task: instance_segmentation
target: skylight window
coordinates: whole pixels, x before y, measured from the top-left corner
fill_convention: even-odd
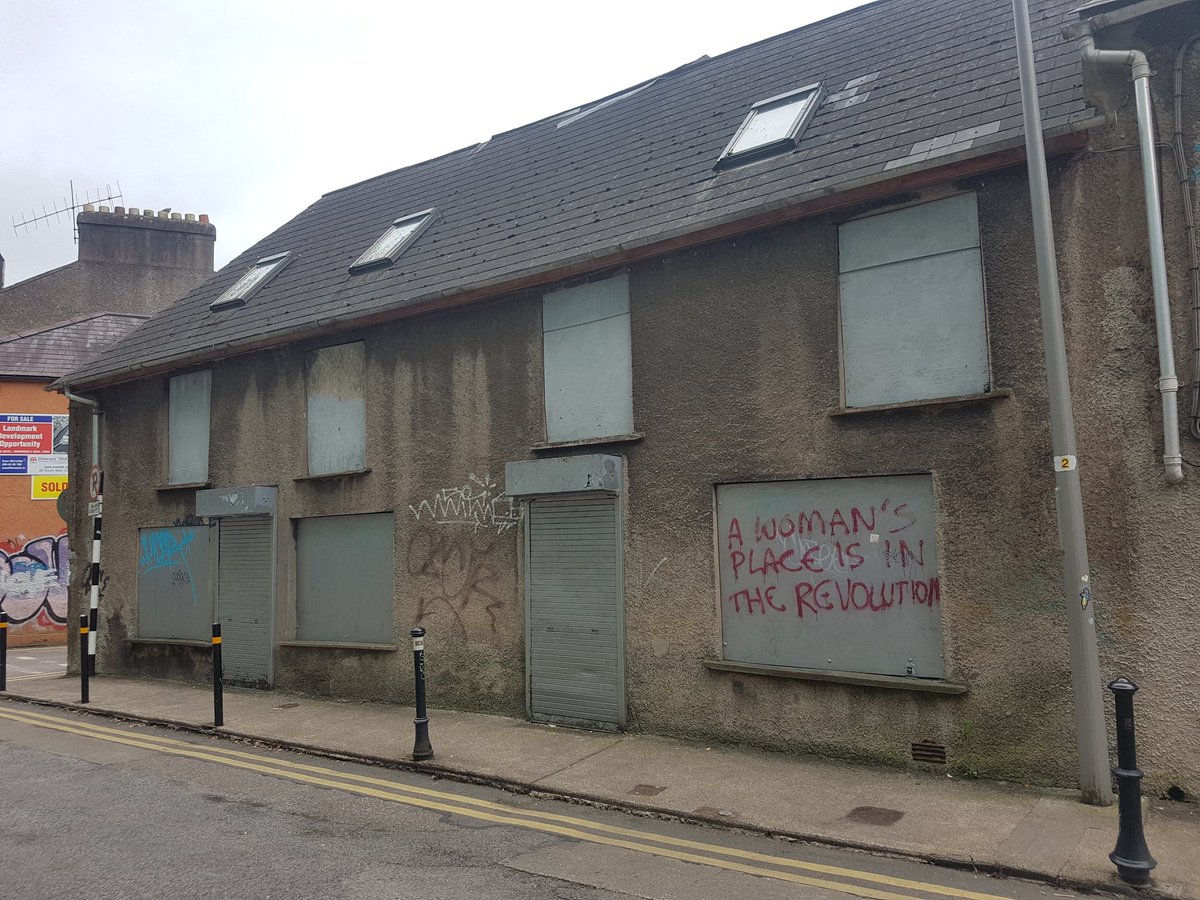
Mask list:
[[[284,267],[294,254],[289,251],[263,258],[250,267],[231,287],[210,304],[211,309],[243,304],[280,270]]]
[[[719,158],[717,166],[723,168],[795,149],[800,134],[811,118],[819,103],[821,88],[819,83],[755,103],[747,116]]]
[[[431,209],[425,211],[396,219],[387,230],[350,267],[351,272],[381,265],[387,265],[395,261],[409,245],[413,243],[431,219],[435,210]]]

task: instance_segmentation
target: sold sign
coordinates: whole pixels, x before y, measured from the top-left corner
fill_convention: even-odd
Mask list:
[[[32,487],[31,496],[33,500],[55,500],[68,486],[68,480],[66,476],[46,476],[32,476]]]

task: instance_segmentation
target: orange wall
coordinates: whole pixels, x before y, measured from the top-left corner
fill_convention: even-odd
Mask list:
[[[0,475],[0,607],[13,619],[24,618],[28,621],[10,624],[9,641],[12,646],[55,643],[62,644],[67,640],[65,621],[67,588],[69,581],[66,525],[59,516],[54,500],[31,500],[32,477],[28,475]],[[45,391],[43,383],[0,381],[0,413],[45,414],[66,415],[70,404],[62,395]]]

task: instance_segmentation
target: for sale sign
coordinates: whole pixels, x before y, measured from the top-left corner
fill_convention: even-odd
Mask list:
[[[0,413],[0,475],[29,475],[33,476],[66,475],[67,471],[69,440],[69,416],[49,414]]]
[[[0,454],[46,455],[53,453],[53,415],[0,414]]]

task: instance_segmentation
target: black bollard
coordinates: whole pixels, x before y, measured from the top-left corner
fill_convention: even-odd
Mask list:
[[[81,703],[86,704],[90,702],[89,695],[89,669],[88,650],[89,636],[88,615],[85,613],[80,615],[80,663],[81,685]]]
[[[221,625],[213,622],[212,629],[212,658],[213,682],[214,726],[223,726],[222,638],[221,633]]]
[[[424,661],[424,642],[425,630],[418,626],[409,631],[413,642],[415,680],[416,718],[414,719],[415,737],[413,759],[418,761],[432,759],[433,753],[429,737],[426,704],[425,670]]]
[[[8,617],[7,613],[0,611],[0,691],[6,691],[7,647]]]
[[[1139,686],[1124,677],[1115,680],[1107,686],[1115,698],[1116,720],[1117,766],[1111,770],[1117,781],[1119,813],[1119,827],[1116,847],[1108,857],[1116,865],[1120,879],[1132,885],[1143,885],[1148,883],[1150,872],[1157,864],[1147,847],[1143,828],[1140,781],[1144,774],[1137,768],[1133,702],[1133,696]]]

